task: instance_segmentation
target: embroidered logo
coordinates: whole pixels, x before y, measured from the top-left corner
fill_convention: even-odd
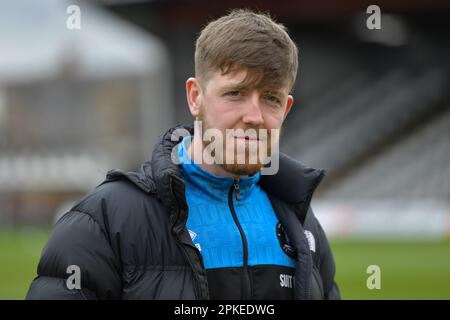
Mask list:
[[[192,241],[196,238],[197,234],[194,232],[190,230],[188,230],[189,233]]]
[[[315,239],[313,235],[310,231],[306,230],[304,230],[304,233],[307,239],[309,246],[310,250],[314,252],[316,251],[316,248]]]
[[[197,233],[194,232],[188,229],[188,231],[192,241],[195,241],[193,240],[197,237]],[[201,251],[201,247],[200,243],[194,243],[195,247],[200,251]]]

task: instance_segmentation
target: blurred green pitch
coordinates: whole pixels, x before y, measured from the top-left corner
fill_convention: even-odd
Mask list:
[[[336,260],[337,272],[336,278],[340,288],[343,299],[450,299],[450,241],[418,242],[377,241],[359,240],[333,240],[331,243]],[[22,227],[14,229],[0,229],[0,299],[24,299],[30,283],[36,275],[36,269],[41,251],[47,239],[51,228],[38,228]],[[366,272],[368,265],[378,265],[381,269],[381,289],[369,290],[366,285],[366,281],[369,276]]]

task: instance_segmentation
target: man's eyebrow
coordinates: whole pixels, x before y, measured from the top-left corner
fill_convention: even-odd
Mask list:
[[[262,90],[262,92],[264,92],[266,94],[275,95],[273,96],[281,97],[285,95],[285,93],[281,90],[272,89],[268,89],[266,90]]]
[[[263,92],[270,94],[278,95],[282,95],[283,93],[282,91],[278,90],[263,90]]]
[[[220,90],[221,92],[236,91],[243,90],[247,90],[249,89],[248,86],[237,83],[233,83],[223,86]]]
[[[250,91],[255,88],[249,86],[245,84],[237,83],[229,83],[231,84],[224,85],[220,90],[221,93],[224,93],[232,91]],[[282,89],[268,88],[262,88],[258,89],[261,93],[273,95],[278,97],[278,98],[282,97],[287,94],[285,93],[284,93]]]

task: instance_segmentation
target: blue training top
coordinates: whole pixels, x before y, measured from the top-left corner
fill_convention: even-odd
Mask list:
[[[206,269],[233,267],[242,267],[244,263],[244,257],[243,240],[238,225],[239,224],[245,235],[248,253],[248,266],[265,265],[275,265],[295,268],[296,262],[282,250],[276,234],[276,227],[278,220],[267,195],[258,184],[260,173],[250,176],[243,177],[237,181],[230,177],[219,177],[208,172],[192,161],[187,151],[193,136],[186,136],[179,145],[178,153],[182,177],[186,187],[186,196],[189,212],[187,222],[187,226],[193,242],[200,251]],[[236,188],[235,183],[238,183],[240,196],[238,201],[234,195],[231,199],[237,222],[233,217],[229,195],[232,188]]]

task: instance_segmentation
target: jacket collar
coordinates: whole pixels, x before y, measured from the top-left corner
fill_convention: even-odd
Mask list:
[[[182,185],[180,188],[184,188],[182,181],[181,172],[178,165],[171,159],[173,150],[184,137],[173,138],[176,134],[175,130],[183,130],[193,135],[193,126],[184,126],[180,125],[170,129],[160,136],[159,142],[154,147],[151,159],[144,162],[138,172],[130,172],[126,173],[120,170],[113,170],[109,171],[105,182],[120,178],[124,178],[132,182],[145,192],[150,193],[156,193],[158,196],[168,208],[173,208],[172,183],[175,182]],[[308,167],[302,163],[280,152],[279,157],[279,169],[277,173],[273,175],[261,175],[259,181],[262,188],[271,196],[293,205],[308,204],[315,190],[325,175],[324,169],[316,169]]]
[[[193,187],[198,192],[202,194],[207,195],[208,199],[220,202],[228,202],[229,191],[235,184],[239,184],[240,203],[244,202],[249,199],[251,194],[259,180],[260,176],[259,172],[251,176],[246,176],[239,179],[235,179],[232,177],[217,176],[207,171],[193,161],[187,151],[192,140],[192,135],[186,136],[178,146],[178,158],[180,162],[180,168],[185,184]]]

